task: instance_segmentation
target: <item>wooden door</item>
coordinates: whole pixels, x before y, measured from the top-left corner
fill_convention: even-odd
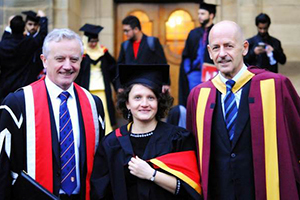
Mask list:
[[[136,16],[140,19],[142,26],[142,30],[148,35],[158,37],[163,47],[168,63],[170,66],[171,88],[171,94],[174,98],[174,105],[178,105],[178,84],[179,70],[181,59],[181,54],[185,44],[185,40],[190,30],[199,25],[197,13],[198,11],[199,5],[195,3],[183,3],[161,4],[132,3],[126,4],[117,4],[116,43],[116,57],[119,53],[121,43],[127,38],[124,38],[122,28],[122,20],[127,16],[132,14]]]

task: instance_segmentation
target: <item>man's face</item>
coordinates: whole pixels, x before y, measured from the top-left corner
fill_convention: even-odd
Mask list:
[[[237,34],[236,30],[235,30],[229,26],[225,26],[210,33],[208,49],[210,54],[211,59],[213,60],[217,68],[221,73],[224,77],[229,79],[233,78],[242,67],[243,65],[243,56],[247,55],[248,49],[248,45],[249,45],[247,41],[243,41]]]
[[[123,31],[126,36],[128,40],[134,40],[135,38],[135,34],[134,29],[132,29],[130,25],[123,25]]]
[[[199,9],[198,12],[198,16],[199,22],[203,28],[210,20],[210,15],[208,11],[204,9]]]
[[[27,32],[28,32],[32,35],[36,33],[37,32],[39,27],[38,23],[30,20],[29,19],[26,23],[25,27]]]
[[[257,27],[259,35],[262,35],[260,36],[264,37],[268,34],[269,24],[267,23],[258,23]]]
[[[59,42],[53,41],[49,43],[49,53],[46,59],[45,55],[40,55],[43,62],[44,67],[47,71],[47,77],[54,83],[59,87],[64,90],[66,90],[70,87],[72,83],[76,78],[79,72],[80,68],[81,58],[82,60],[81,52],[81,48],[79,42],[75,39],[70,40],[64,39]]]

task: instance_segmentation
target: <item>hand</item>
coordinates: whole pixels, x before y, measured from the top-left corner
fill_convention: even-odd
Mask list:
[[[37,15],[37,16],[41,17],[45,17],[46,16],[44,12],[42,10],[38,10]]]
[[[271,45],[267,45],[266,48],[266,53],[269,54],[274,51],[274,49]]]
[[[13,15],[9,17],[8,20],[8,26],[10,26],[10,21],[16,16],[14,15]]]
[[[123,88],[119,88],[117,91],[119,92],[117,93],[121,93],[125,90]]]
[[[169,92],[170,92],[170,86],[168,85],[163,85],[162,88],[162,93]]]
[[[128,168],[131,174],[141,179],[143,179],[150,180],[155,170],[146,162],[138,157],[139,156],[134,157],[136,158],[132,157],[128,164]]]
[[[254,48],[254,52],[256,55],[260,54],[265,53],[265,49],[261,46],[257,46]]]

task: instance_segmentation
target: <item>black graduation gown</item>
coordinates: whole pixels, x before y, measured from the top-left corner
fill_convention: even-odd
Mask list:
[[[247,54],[244,58],[245,63],[249,66],[251,65],[266,69],[272,72],[278,73],[278,63],[283,64],[285,64],[286,60],[286,57],[283,51],[281,44],[281,42],[277,39],[269,35],[265,38],[263,38],[258,34],[248,39],[249,45],[249,50]],[[257,55],[254,52],[254,48],[259,45],[258,44],[259,42],[263,42],[270,45],[274,48],[273,54],[274,58],[277,61],[275,65],[270,65],[269,58],[266,53],[261,54]]]
[[[11,170],[15,173],[19,173],[23,170],[27,171],[26,148],[27,148],[26,141],[26,115],[24,94],[23,90],[18,90],[17,92],[9,94],[4,100],[2,104],[11,109],[12,114],[7,111],[7,109],[0,109],[0,132],[6,129],[11,133],[11,153],[9,161],[4,151],[1,151],[0,158],[0,178],[1,182],[0,191],[0,200],[5,200],[10,199],[13,189],[11,186]],[[45,105],[45,109],[49,108],[51,124],[52,145],[53,157],[53,193],[57,196],[59,195],[60,183],[60,168],[59,153],[59,145],[54,116],[51,104],[50,97],[48,96],[49,105]],[[78,111],[78,115],[80,127],[80,147],[79,151],[80,163],[80,169],[81,191],[80,195],[82,200],[85,199],[86,175],[87,166],[86,165],[86,154],[85,131],[83,126],[83,120],[77,93],[75,88],[75,93]],[[104,116],[104,112],[100,98],[93,95],[96,105],[98,114],[103,118]],[[103,138],[104,134],[104,129],[101,128],[101,124],[99,122],[99,139]],[[19,122],[21,122],[20,127],[17,126],[12,115],[14,115]]]
[[[185,182],[181,181],[181,190],[186,190],[185,196],[176,196],[165,190],[153,182],[146,180],[138,179],[137,182],[138,194],[128,194],[127,191],[125,176],[125,171],[128,167],[128,163],[134,154],[130,140],[130,134],[127,130],[127,125],[120,127],[122,135],[123,136],[116,138],[115,130],[105,137],[99,146],[96,152],[94,162],[94,166],[91,178],[91,199],[95,200],[102,199],[127,200],[129,195],[137,195],[138,199],[143,200],[154,199],[152,200],[165,199],[197,199],[197,197],[192,198],[190,194],[194,192]],[[158,122],[157,126],[147,145],[142,159],[146,160],[170,153],[175,152],[191,150],[195,150],[195,143],[193,135],[185,129],[169,124],[162,122]]]
[[[189,84],[187,76],[184,69],[184,61],[186,58],[190,58],[192,64],[197,57],[197,53],[199,46],[199,42],[201,38],[202,38],[204,33],[204,29],[201,27],[199,27],[192,30],[191,30],[186,41],[184,50],[183,51],[182,55],[182,59],[180,67],[179,82],[179,104],[185,106],[186,106],[187,100],[189,93]],[[210,59],[209,54],[207,48],[206,49],[204,53],[204,62],[213,64],[213,61]],[[211,29],[213,25],[208,28],[208,31],[206,43],[208,44],[208,36]]]
[[[95,61],[90,58],[88,54],[84,54],[83,61],[82,59],[80,71],[75,81],[77,84],[83,87],[89,91],[91,64],[96,65],[100,60],[101,62],[101,71],[103,76],[105,89],[105,93],[108,111],[111,124],[113,127],[116,123],[115,110],[114,103],[112,97],[111,85],[109,84],[112,83],[113,85],[115,90],[117,90],[116,73],[116,62],[114,58],[110,55],[108,51],[106,51],[103,56],[100,57],[96,60]]]
[[[35,53],[42,47],[45,36],[46,37],[48,29],[47,26],[48,22],[46,17],[40,17],[40,28],[39,32],[35,37],[11,34],[6,34],[2,41],[0,43],[0,65],[1,69],[0,78],[0,102],[11,92],[15,91],[19,88],[29,84],[32,79],[32,76],[38,75],[37,71],[41,68],[35,69],[37,65],[33,65],[33,59],[36,55]]]

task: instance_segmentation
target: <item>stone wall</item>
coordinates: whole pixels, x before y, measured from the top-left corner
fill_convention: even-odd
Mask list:
[[[115,31],[114,33],[115,27],[115,22],[114,18],[115,14],[114,9],[114,4],[113,0],[82,0],[81,3],[81,25],[87,23],[104,26],[103,27],[105,28],[100,32],[100,43],[108,48],[111,55],[114,55],[114,41]]]

